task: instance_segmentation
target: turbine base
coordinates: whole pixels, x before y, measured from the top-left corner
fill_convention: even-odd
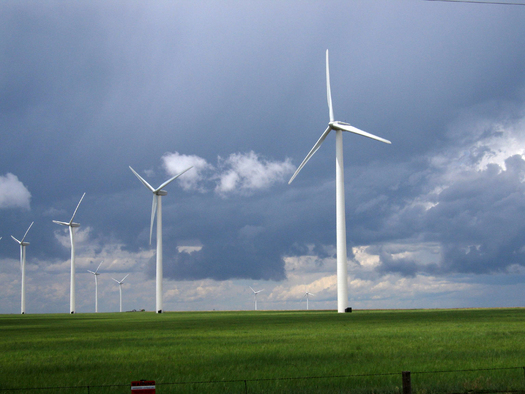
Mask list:
[[[345,313],[352,313],[352,307],[348,307],[345,309]]]

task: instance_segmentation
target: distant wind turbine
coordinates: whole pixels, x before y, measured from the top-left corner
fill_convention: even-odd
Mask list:
[[[95,279],[95,313],[98,313],[98,276],[101,274],[97,272],[103,262],[103,260],[99,265],[95,271],[87,270],[90,273],[94,275]]]
[[[156,313],[163,313],[162,292],[163,269],[162,260],[162,202],[161,197],[167,195],[166,191],[162,189],[187,171],[192,168],[192,166],[183,171],[165,182],[155,189],[145,180],[130,166],[131,170],[135,175],[143,184],[147,188],[153,193],[152,209],[150,229],[150,246],[151,244],[153,224],[155,219],[155,211],[157,214],[157,231],[156,236],[157,240],[156,255]]]
[[[309,160],[317,151],[325,139],[332,130],[336,130],[336,221],[337,255],[337,278],[338,312],[344,313],[348,303],[347,264],[346,234],[345,211],[344,174],[343,155],[342,132],[345,131],[364,136],[384,143],[391,144],[390,141],[361,130],[354,127],[347,123],[334,120],[331,94],[329,68],[329,54],[327,49],[326,54],[326,69],[327,97],[329,112],[329,122],[327,128],[313,147],[290,179],[289,184],[290,184]]]
[[[312,293],[311,293],[307,291],[306,291],[303,296],[302,298],[305,298],[306,296],[306,302],[307,310],[309,310],[309,295],[316,295]]]
[[[115,280],[117,279],[111,278],[116,282],[117,282],[119,286],[120,304],[120,312],[124,311],[123,310],[122,305],[122,285],[124,281],[129,275],[128,273],[121,281]]]
[[[250,286],[250,288],[254,294],[254,310],[258,310],[257,305],[257,294],[263,291],[264,291],[264,289],[257,291],[256,291],[252,288]]]
[[[86,193],[84,193],[81,198],[69,222],[64,222],[53,220],[53,222],[60,225],[67,226],[69,229],[71,244],[71,262],[70,285],[70,313],[74,314],[76,310],[75,291],[75,250],[74,233],[74,229],[80,227],[80,223],[74,223],[73,220],[82,201]]]
[[[25,314],[25,268],[26,256],[25,247],[30,243],[24,241],[31,227],[33,226],[34,222],[32,222],[28,228],[22,239],[20,241],[11,235],[11,236],[20,246],[20,266],[22,279],[21,280],[21,314]]]

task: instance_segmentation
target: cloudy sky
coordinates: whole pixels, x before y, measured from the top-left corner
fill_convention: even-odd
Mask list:
[[[149,246],[151,195],[127,167],[131,166],[155,187],[190,165],[194,168],[169,185],[163,201],[165,310],[253,309],[252,287],[259,291],[259,309],[303,309],[305,290],[311,291],[310,308],[336,310],[335,243],[335,135],[331,135],[290,186],[288,180],[328,123],[325,78],[325,51],[329,48],[334,117],[392,141],[391,146],[345,132],[344,139],[349,281],[349,305],[355,308],[416,308],[524,306],[525,276],[525,6],[414,0],[290,1],[88,1],[2,1],[0,5],[0,313],[20,313],[19,247],[10,236],[21,238],[32,221],[36,222],[27,236],[27,313],[69,312],[69,232],[51,220],[69,221],[82,193],[87,192],[74,220],[82,224],[77,233],[77,312],[94,312],[94,269],[103,261],[99,283],[99,311],[118,311],[118,285],[111,280],[130,274],[123,287],[125,309],[155,309],[155,238]]]

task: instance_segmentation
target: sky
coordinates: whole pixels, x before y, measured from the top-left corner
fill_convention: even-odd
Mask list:
[[[86,195],[76,214],[76,312],[95,312],[95,280],[89,272],[99,266],[99,312],[119,310],[118,280],[129,274],[123,286],[124,310],[155,309],[155,232],[149,245],[151,194],[130,171],[129,165],[155,187],[190,166],[194,167],[166,187],[167,196],[163,197],[164,307],[166,311],[217,310],[253,310],[253,288],[258,291],[259,310],[305,310],[305,291],[310,292],[309,309],[336,309],[335,214],[335,136],[332,132],[291,185],[288,180],[327,126],[329,119],[326,94],[325,53],[329,49],[332,98],[335,118],[392,141],[392,146],[346,132],[344,138],[349,305],[356,309],[492,307],[524,306],[525,276],[525,6],[416,0],[288,1],[91,1],[87,2],[8,0],[0,4],[0,313],[20,313],[21,278],[18,245],[10,236],[20,239],[34,220],[27,237],[26,313],[69,313],[70,239],[66,228],[51,221],[69,221],[84,191]]]

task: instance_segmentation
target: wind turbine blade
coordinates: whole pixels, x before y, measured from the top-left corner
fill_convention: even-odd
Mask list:
[[[92,271],[90,271],[92,270],[88,270],[86,271],[95,275],[97,273]]]
[[[79,202],[77,206],[69,223],[70,224],[72,223],[74,218],[81,203],[86,193],[84,193]]]
[[[120,282],[114,278],[112,276],[111,280],[112,279],[120,285]]]
[[[327,99],[329,111],[330,122],[334,121],[333,109],[332,104],[331,92],[330,83],[329,62],[329,53],[327,48],[326,55],[326,73],[327,93]]]
[[[152,237],[153,223],[154,225],[155,216],[157,208],[157,195],[155,194],[153,194],[152,209],[151,217],[150,232],[150,244],[151,246]]]
[[[289,185],[293,181],[300,171],[309,160],[316,152],[320,147],[323,142],[330,132],[331,131],[331,127],[329,126],[324,132],[319,139],[305,158],[301,164],[297,169],[291,178],[288,183]]]
[[[391,144],[391,141],[385,139],[359,129],[353,126],[339,123],[336,122],[335,127],[340,129],[344,131],[350,132],[370,138],[375,140],[389,144]]]
[[[250,287],[252,286],[249,286],[253,293],[256,293],[254,289],[252,288]]]
[[[31,224],[24,235],[24,236],[21,241],[22,242],[24,241],[26,236],[27,236],[27,234],[31,228],[34,223],[33,221]]]
[[[95,275],[97,273],[99,269],[103,262],[102,260],[101,262],[97,268],[95,272]]]
[[[69,226],[70,224],[70,223],[59,221],[53,220],[54,223],[66,226]]]
[[[17,243],[21,244],[21,241],[20,241],[13,236],[11,234],[11,236]]]
[[[152,192],[155,192],[155,189],[146,181],[130,166],[129,167],[131,170],[140,181]]]
[[[186,172],[192,168],[194,167],[192,166],[191,166],[172,178],[165,182],[156,189],[155,192],[159,191],[162,189],[174,180],[176,179]]]
[[[123,283],[125,279],[130,275],[128,274],[119,282],[122,283]]]

